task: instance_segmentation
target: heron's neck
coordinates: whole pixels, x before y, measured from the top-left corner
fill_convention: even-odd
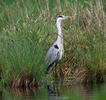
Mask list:
[[[57,23],[58,35],[57,42],[61,44],[63,44],[63,36],[61,24],[61,21],[57,21]]]

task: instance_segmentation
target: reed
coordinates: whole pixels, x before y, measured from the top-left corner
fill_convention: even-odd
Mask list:
[[[14,1],[10,0],[11,4],[7,1],[0,1],[0,68],[2,75],[1,73],[2,80],[1,78],[1,83],[7,83],[14,80],[18,79],[24,75],[26,72],[28,76],[32,81],[34,77],[35,78],[39,81],[43,80],[45,77],[45,72],[46,68],[45,61],[45,55],[47,51],[50,46],[55,40],[57,36],[57,31],[55,23],[56,22],[56,18],[59,13],[61,13],[64,15],[72,15],[74,19],[67,21],[69,22],[63,22],[64,39],[65,51],[65,56],[61,63],[58,65],[61,67],[67,66],[72,69],[74,68],[83,67],[87,67],[95,71],[95,73],[99,67],[102,72],[106,71],[106,53],[105,55],[106,47],[106,39],[105,25],[106,27],[105,20],[105,14],[104,1],[94,0],[94,2],[88,1],[87,3],[83,0],[79,1],[69,0],[64,1],[56,0],[24,0]],[[58,2],[58,6],[57,7],[56,2]],[[51,23],[49,21],[50,19]]]

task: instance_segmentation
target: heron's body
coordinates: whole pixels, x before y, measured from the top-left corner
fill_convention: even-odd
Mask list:
[[[49,74],[57,64],[62,58],[64,54],[63,40],[63,33],[62,32],[61,21],[66,18],[62,16],[59,16],[57,19],[57,24],[56,22],[58,31],[58,37],[56,41],[49,49],[46,55],[46,58],[45,58],[47,66],[47,72],[45,73]]]

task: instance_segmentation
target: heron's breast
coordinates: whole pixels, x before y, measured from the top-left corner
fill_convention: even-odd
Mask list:
[[[62,46],[59,50],[60,54],[59,60],[61,60],[64,55],[64,48]]]

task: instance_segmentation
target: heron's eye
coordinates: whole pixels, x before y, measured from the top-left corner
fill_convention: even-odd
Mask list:
[[[58,18],[61,17],[59,18],[63,18],[63,16],[61,15],[59,15]]]

